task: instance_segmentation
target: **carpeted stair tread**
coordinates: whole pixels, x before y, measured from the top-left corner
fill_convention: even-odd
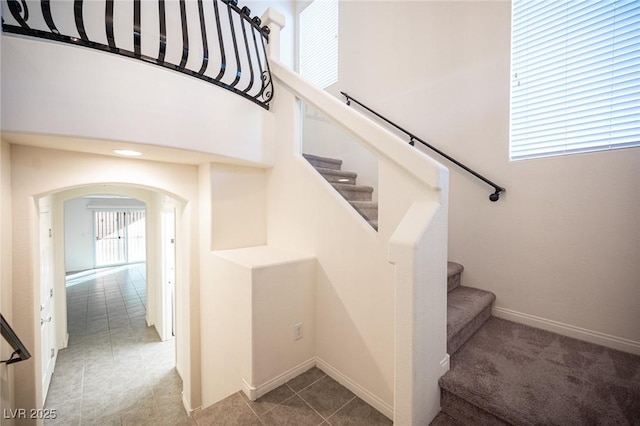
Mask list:
[[[452,358],[450,370],[440,380],[443,397],[441,403],[443,412],[464,424],[562,425],[566,426],[590,424],[597,425],[609,424],[640,425],[640,357],[501,319],[491,317]]]
[[[361,185],[354,185],[338,183],[332,183],[331,185],[348,201],[371,201],[372,199],[373,187]]]
[[[445,413],[441,411],[434,419],[430,424],[430,426],[465,426],[464,424],[454,419]]]
[[[449,261],[447,264],[447,273],[448,277],[447,284],[447,288],[448,292],[452,291],[456,288],[460,286],[461,280],[461,275],[464,269],[463,265],[453,262]]]
[[[496,297],[493,293],[478,289],[463,286],[459,286],[454,290],[448,293],[447,302],[447,352],[452,355],[474,334],[491,315],[491,306]]]
[[[350,201],[349,203],[364,217],[370,220],[378,220],[378,213],[379,207],[377,201]]]
[[[377,232],[378,228],[378,203],[372,201],[374,188],[369,186],[360,185],[356,185],[357,173],[349,171],[341,171],[342,160],[310,154],[303,154],[303,156],[342,196]]]
[[[338,170],[320,167],[315,167],[318,172],[328,181],[334,183],[355,184],[357,177],[357,173],[354,172]]]
[[[342,165],[342,160],[333,158],[325,157],[320,156],[312,154],[303,154],[303,157],[316,168],[323,168],[336,170],[340,170]]]

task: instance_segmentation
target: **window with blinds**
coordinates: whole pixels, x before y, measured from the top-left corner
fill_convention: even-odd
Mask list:
[[[640,0],[560,0],[548,1],[512,0],[512,67],[510,159],[514,160],[640,146]]]
[[[300,13],[299,21],[300,33],[300,49],[299,62],[301,75],[314,84],[324,89],[338,80],[338,0],[315,0]]]

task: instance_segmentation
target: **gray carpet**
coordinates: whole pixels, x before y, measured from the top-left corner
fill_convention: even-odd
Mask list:
[[[463,286],[459,286],[452,291],[448,293],[447,304],[447,353],[454,354],[483,324],[491,315],[491,306],[496,297],[493,293],[473,288]]]
[[[452,358],[452,368],[440,381],[443,392],[442,408],[444,412],[469,424],[558,425],[640,425],[640,357],[492,317],[458,351]]]

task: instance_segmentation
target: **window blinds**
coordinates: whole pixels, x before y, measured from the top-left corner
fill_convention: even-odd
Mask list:
[[[338,78],[338,0],[315,0],[306,8],[300,14],[300,74],[314,84],[322,88],[326,87],[336,82]]]
[[[640,146],[640,0],[563,0],[545,1],[513,0],[512,40],[511,137],[510,150],[511,160]]]

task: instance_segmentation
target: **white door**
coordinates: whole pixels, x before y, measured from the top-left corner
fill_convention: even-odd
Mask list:
[[[172,338],[175,334],[175,309],[174,305],[175,295],[175,210],[163,211],[161,216],[162,226],[162,272],[163,278],[161,292],[161,313],[162,317],[160,321],[161,326],[158,331],[163,341]]]
[[[42,393],[43,401],[45,401],[53,372],[57,355],[55,340],[54,297],[53,248],[52,219],[51,211],[48,207],[41,207],[40,214],[40,303],[41,350],[42,376]]]

